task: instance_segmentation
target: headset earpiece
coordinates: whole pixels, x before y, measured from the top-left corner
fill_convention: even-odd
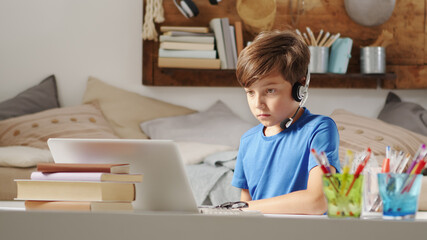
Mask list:
[[[299,102],[303,99],[304,95],[303,87],[301,83],[299,82],[297,82],[293,85],[292,90],[292,96],[295,101]]]
[[[310,72],[308,72],[305,80],[305,84],[304,86],[299,82],[297,82],[293,85],[292,90],[292,96],[294,100],[300,103],[297,109],[293,115],[293,116],[284,120],[280,123],[280,127],[283,129],[287,129],[293,122],[294,118],[297,114],[299,110],[299,109],[303,107],[308,97],[308,89],[310,81]]]
[[[174,2],[179,11],[187,18],[189,18],[197,16],[199,13],[199,11],[195,3],[190,0],[181,0],[179,4],[178,4],[177,0],[174,0]]]
[[[173,0],[175,5],[182,14],[187,18],[189,18],[197,16],[199,13],[199,11],[195,3],[191,0],[180,0],[178,5],[178,3],[177,0]],[[209,0],[210,4],[213,5],[217,5],[222,0]]]

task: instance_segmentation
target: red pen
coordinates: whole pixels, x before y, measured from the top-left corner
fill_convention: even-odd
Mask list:
[[[350,185],[346,194],[347,197],[352,188],[356,180],[359,176],[360,174],[363,170],[366,164],[370,158],[372,150],[368,147],[367,151],[368,151],[367,155],[366,155],[364,160],[359,165],[356,170],[354,174],[354,177],[352,183]]]

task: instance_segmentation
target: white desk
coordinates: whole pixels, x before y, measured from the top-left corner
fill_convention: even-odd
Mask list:
[[[418,213],[418,219],[412,222],[402,221],[385,221],[381,219],[330,219],[324,216],[291,216],[287,215],[249,216],[217,216],[164,213],[87,213],[53,212],[27,212],[22,210],[23,203],[0,202],[0,219],[0,239],[4,240],[15,239],[27,239],[31,240],[42,239],[59,239],[63,240],[74,239],[113,239],[117,240],[128,239],[179,239],[213,239],[217,240],[228,239],[238,240],[254,239],[258,240],[271,239],[277,240],[282,239],[338,239],[342,240],[381,239],[426,239],[427,227],[427,212]]]

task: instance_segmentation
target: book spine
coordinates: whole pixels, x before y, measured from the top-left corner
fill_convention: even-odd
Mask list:
[[[169,58],[159,57],[158,60],[158,65],[159,67],[168,68],[179,68],[198,69],[220,69],[220,60],[218,59],[209,59],[187,58]]]
[[[207,33],[209,32],[209,28],[205,27],[198,27],[180,26],[161,26],[160,29],[161,32],[176,31],[183,31],[197,33]]]
[[[228,18],[221,18],[221,23],[223,34],[225,49],[226,56],[227,60],[227,69],[234,69],[235,64],[232,53],[232,42],[230,33],[229,22]]]
[[[135,198],[135,185],[132,183],[104,182],[82,182],[60,181],[44,181],[22,180],[15,180],[17,184],[17,200],[30,200],[67,201],[133,201]]]
[[[234,67],[236,70],[237,66],[237,59],[238,61],[237,56],[236,44],[235,35],[235,31],[234,26],[230,26],[230,32],[232,43],[231,42],[232,48],[232,52],[234,63],[235,63]]]
[[[240,21],[236,21],[235,24],[236,41],[237,55],[238,56],[239,56],[241,51],[242,51],[244,47],[243,34],[242,23]]]
[[[159,48],[159,57],[163,57],[182,58],[198,58],[211,59],[215,59],[216,57],[216,50],[168,50]]]
[[[203,43],[214,44],[214,42],[215,38],[212,36],[173,36],[161,35],[159,39],[160,42],[178,42],[197,43]]]
[[[224,40],[223,36],[221,23],[221,19],[217,18],[215,18],[210,21],[210,27],[213,31],[215,35],[215,40],[219,58],[220,59],[220,63],[221,69],[227,69],[227,59],[225,51]]]
[[[99,172],[91,172],[93,173],[85,172],[61,172],[49,173],[37,172],[33,172],[31,175],[31,180],[46,180],[67,181],[101,181],[101,176],[102,178],[103,173]]]
[[[161,43],[160,44],[160,48],[164,49],[175,50],[213,50],[214,48],[214,44],[199,43],[195,43],[177,42],[163,42]]]

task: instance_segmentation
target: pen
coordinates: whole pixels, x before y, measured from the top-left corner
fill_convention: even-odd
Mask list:
[[[350,185],[346,194],[347,197],[352,188],[356,180],[360,175],[360,174],[363,170],[367,163],[370,158],[372,152],[370,148],[368,146],[367,153],[364,160],[360,163],[356,170],[354,174],[354,177]]]
[[[406,173],[409,174],[410,174],[413,169],[417,163],[420,160],[420,156],[425,154],[426,146],[425,144],[422,144],[414,156],[413,160],[409,168],[408,168]]]
[[[330,173],[322,162],[322,160],[320,156],[319,156],[315,150],[316,149],[311,149],[311,152],[315,158],[316,161],[320,167],[322,171],[325,175],[329,181],[331,185],[332,185],[336,192],[339,192],[337,187],[335,185],[331,178],[331,173]]]

